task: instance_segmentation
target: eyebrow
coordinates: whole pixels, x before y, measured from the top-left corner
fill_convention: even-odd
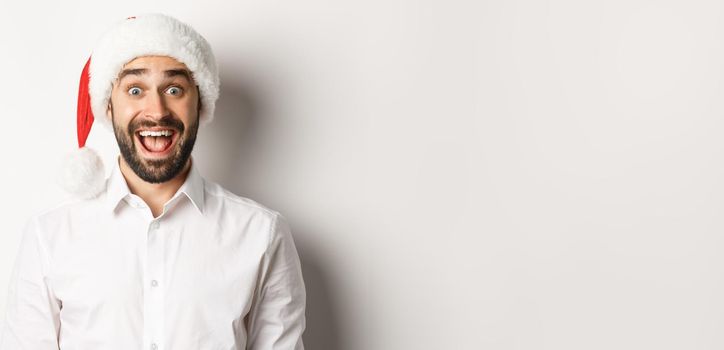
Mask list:
[[[171,69],[165,71],[165,77],[170,78],[176,76],[181,76],[185,78],[190,84],[193,80],[189,71],[185,69]],[[119,74],[118,79],[118,83],[125,77],[129,75],[133,75],[140,76],[147,73],[148,70],[144,68],[137,68],[133,69],[125,69]]]

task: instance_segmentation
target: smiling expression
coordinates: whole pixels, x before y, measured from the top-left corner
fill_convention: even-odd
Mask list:
[[[201,106],[199,91],[192,74],[184,64],[170,57],[164,56],[141,56],[125,64],[113,86],[107,114],[112,121],[114,132],[123,158],[132,170],[143,180],[150,183],[161,183],[171,180],[181,172],[189,159],[194,145],[199,124],[199,113]]]

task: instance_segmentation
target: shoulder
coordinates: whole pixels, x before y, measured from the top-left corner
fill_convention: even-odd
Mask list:
[[[283,220],[283,215],[278,211],[258,201],[235,193],[215,182],[206,180],[205,191],[205,206],[208,208],[211,215],[218,215],[227,220],[231,218],[238,222],[239,220],[248,222],[253,221],[268,227],[275,225],[278,221]]]
[[[102,202],[97,198],[89,199],[67,198],[58,201],[50,205],[33,212],[27,220],[27,224],[32,224],[36,225],[41,229],[51,227],[56,227],[65,222],[72,221],[76,218],[81,219],[97,217]]]
[[[63,232],[70,228],[77,227],[77,223],[91,223],[97,221],[100,208],[98,199],[88,199],[64,198],[50,204],[33,212],[25,219],[24,226],[25,235],[30,234],[35,235],[41,242],[45,242],[49,244],[57,240],[59,232]]]
[[[89,199],[67,198],[56,202],[37,211],[32,214],[30,219],[38,222],[47,224],[73,216],[83,216],[87,215],[91,216],[99,209],[101,202],[99,198]]]
[[[222,223],[223,226],[238,227],[243,227],[249,230],[260,233],[263,238],[266,242],[267,247],[271,245],[279,236],[291,235],[291,230],[287,221],[283,214],[276,210],[256,200],[236,194],[216,183],[207,180],[205,188],[205,204],[210,210],[210,215],[218,216],[216,222]]]
[[[241,210],[257,212],[265,215],[274,216],[279,215],[279,212],[253,199],[239,195],[212,181],[206,180],[205,195],[207,196],[206,201],[213,204],[215,203],[222,204],[234,210]]]

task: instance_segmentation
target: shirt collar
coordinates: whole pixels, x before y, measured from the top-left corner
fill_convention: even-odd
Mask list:
[[[187,177],[182,185],[167,203],[173,202],[175,198],[182,194],[186,195],[199,212],[203,214],[204,204],[204,180],[195,164],[192,156],[190,157],[191,166]],[[114,163],[114,166],[107,180],[106,206],[109,211],[114,211],[119,202],[131,194],[130,190],[125,179],[120,170],[120,154]]]

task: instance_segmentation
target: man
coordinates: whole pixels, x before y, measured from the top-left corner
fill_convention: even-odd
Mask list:
[[[28,220],[11,277],[4,326],[0,334],[0,350],[90,349],[194,349],[303,349],[302,334],[305,328],[305,289],[299,260],[288,223],[281,214],[250,199],[238,196],[201,176],[191,155],[199,125],[211,121],[219,87],[215,61],[207,42],[189,26],[167,15],[149,14],[127,18],[106,33],[84,69],[79,90],[78,131],[80,154],[64,175],[86,177],[67,187],[79,196],[45,211]],[[113,129],[120,151],[109,178],[98,182],[99,159],[84,144],[94,119]]]

